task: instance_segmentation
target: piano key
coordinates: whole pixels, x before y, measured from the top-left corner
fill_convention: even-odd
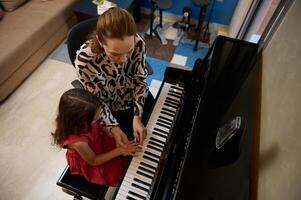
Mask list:
[[[164,146],[165,145],[165,142],[164,141],[167,141],[162,139],[161,141],[161,138],[158,139],[158,136],[152,135],[150,138],[151,141],[154,141],[156,142],[163,145]],[[163,140],[163,141],[162,140]]]
[[[126,177],[128,177],[132,179],[135,178],[137,178],[149,184],[153,183],[152,182],[152,179],[151,179],[147,177],[142,176],[138,174],[137,173],[130,170],[129,170],[127,174],[126,173]]]
[[[141,166],[139,165],[131,165],[131,170],[134,171],[142,170],[142,173],[143,171],[144,173],[143,169],[141,169]],[[145,172],[152,176],[156,173],[152,170],[146,170]]]
[[[136,196],[141,198],[146,199],[146,197],[143,197],[143,196],[136,193],[132,191],[129,191],[129,194],[132,194]]]
[[[174,115],[173,114],[162,110],[161,113],[162,114],[163,114],[173,117]]]
[[[161,119],[172,124],[173,120],[172,120],[161,115],[160,116],[159,114],[158,119]]]
[[[135,183],[132,183],[132,186],[137,188],[141,190],[145,190],[143,191],[149,192],[149,189],[147,189]]]
[[[171,126],[165,124],[160,122],[158,122],[155,124],[164,128],[170,129]]]
[[[142,153],[139,158],[135,157],[135,159],[132,159],[132,162],[134,162],[138,164],[139,165],[142,163],[144,163],[150,166],[155,169],[157,168],[157,163],[152,162],[147,160],[142,157],[143,155]]]
[[[159,161],[150,157],[146,155],[143,155],[143,159],[144,158],[155,163],[159,164]]]
[[[162,149],[163,150],[164,149],[164,145],[161,144],[156,142],[157,141],[149,141],[149,144],[151,144],[157,147]]]
[[[126,190],[135,192],[136,193],[144,197],[146,197],[148,192],[135,187],[132,187],[131,183],[126,180],[124,180],[124,188],[123,186],[124,191]]]
[[[181,91],[185,90],[184,89],[183,87],[174,85],[170,85],[170,88],[175,89]]]
[[[127,198],[128,197],[130,197],[138,200],[142,200],[145,198],[141,198],[131,195],[133,194],[129,194],[129,193],[122,190],[119,190],[118,192],[118,196],[117,194],[115,200],[123,200]]]
[[[150,187],[151,187],[151,184],[149,184],[142,180],[138,178],[134,178],[133,181],[139,182],[144,185]]]
[[[163,134],[168,135],[169,133],[169,129],[162,127],[158,128],[160,127],[156,127],[152,130],[155,131],[156,131]]]
[[[149,151],[151,150],[147,150],[143,153],[146,154],[155,159],[159,160],[160,158],[161,157],[157,155],[152,152]]]
[[[180,94],[174,91],[170,90],[169,90],[167,94],[178,98],[181,98],[182,94]]]
[[[155,131],[153,131],[152,134],[154,134],[163,138],[167,139],[167,135],[162,134]]]
[[[184,93],[178,90],[172,89],[168,91],[171,93],[175,93],[173,94],[179,95],[180,95],[180,96]]]
[[[155,150],[161,153],[163,152],[163,150],[156,147],[152,145],[148,144],[147,147],[151,149]]]
[[[173,96],[169,96],[165,98],[167,99],[165,101],[176,104],[179,104],[180,99],[179,98],[171,97]]]
[[[153,179],[154,175],[150,175],[139,170],[136,172],[136,173],[143,176],[148,178]]]
[[[157,169],[151,165],[150,165],[147,163],[143,161],[141,162],[140,163],[140,164],[149,168],[151,168],[155,170]]]
[[[130,196],[134,198],[143,199],[145,199],[147,195],[143,194],[139,194],[139,192],[136,194],[138,194],[142,197],[140,197],[136,195],[130,194],[129,192],[131,188],[126,185],[127,182],[126,181],[123,183],[126,183],[119,188],[119,192],[120,196],[116,196],[121,199],[125,199],[127,197],[125,196]]]
[[[143,171],[143,172],[147,172],[152,174],[155,175],[155,172],[148,169],[144,167],[140,166],[137,168]]]
[[[139,182],[138,182],[131,178],[127,177],[126,178],[125,176],[124,181],[126,181],[132,184],[132,186],[136,187],[147,192],[149,192],[150,186],[148,186]],[[133,184],[139,185],[138,186],[138,187],[134,185]]]
[[[170,127],[172,126],[172,122],[159,118],[158,117],[157,122],[160,123],[164,124]]]
[[[126,199],[129,200],[138,200],[128,195],[127,197],[126,195]]]
[[[176,113],[175,109],[169,109],[164,107],[161,109],[172,114],[175,116]]]
[[[163,103],[164,106],[176,109],[178,109],[178,106],[177,106],[166,101]]]
[[[146,199],[147,194],[141,193],[134,188],[129,187],[126,183],[128,182],[125,182],[125,184],[127,187],[128,188],[124,187],[123,187],[118,190],[123,191],[123,195],[126,197],[127,196],[132,196],[143,200],[147,200]]]

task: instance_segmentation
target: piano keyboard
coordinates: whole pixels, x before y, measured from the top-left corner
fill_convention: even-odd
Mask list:
[[[164,82],[160,93],[146,127],[147,131],[147,135],[142,147],[144,151],[137,153],[137,156],[133,157],[118,191],[115,200],[122,200],[126,199],[133,200],[150,199],[150,189],[164,148],[179,104],[183,92],[183,88],[179,86]]]

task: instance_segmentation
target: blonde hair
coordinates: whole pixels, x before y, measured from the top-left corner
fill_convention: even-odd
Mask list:
[[[98,19],[96,30],[90,35],[89,41],[89,46],[90,46],[93,53],[99,54],[103,52],[104,51],[99,42],[103,43],[101,44],[106,44],[106,40],[107,38],[111,39],[113,38],[122,39],[127,36],[132,36],[136,34],[137,32],[136,25],[134,20],[132,16],[125,10],[121,8],[117,7],[113,7],[104,12]]]

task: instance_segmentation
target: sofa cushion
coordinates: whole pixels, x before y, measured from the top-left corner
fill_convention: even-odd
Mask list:
[[[20,6],[27,1],[29,0],[0,0],[1,3],[6,11],[12,11],[19,7]]]
[[[1,46],[0,51],[0,85],[5,81],[24,63],[44,44],[73,16],[73,9],[78,0],[53,0],[49,1],[35,0],[31,0],[13,12],[6,13],[4,18],[2,19],[0,29],[0,42]]]

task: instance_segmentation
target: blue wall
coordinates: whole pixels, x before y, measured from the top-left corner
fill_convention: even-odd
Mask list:
[[[223,0],[223,2],[215,1],[211,17],[211,23],[216,23],[220,24],[229,25],[236,6],[238,1],[239,0]],[[182,11],[183,7],[187,6],[191,8],[192,12],[192,18],[194,19],[198,19],[200,10],[195,4],[194,6],[193,0],[172,0],[174,6],[170,9],[165,11],[166,12],[173,15],[182,16]],[[150,8],[150,0],[141,0],[141,5],[146,8]],[[206,17],[206,21],[208,20],[208,16],[212,7],[213,3],[212,4],[213,0],[210,0],[210,2],[207,8]]]

